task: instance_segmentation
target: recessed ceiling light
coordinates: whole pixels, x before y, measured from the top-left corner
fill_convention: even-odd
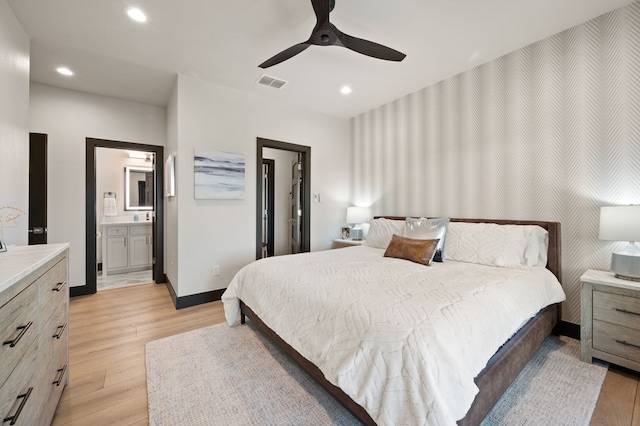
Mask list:
[[[342,94],[350,94],[352,91],[351,87],[347,86],[343,86],[340,90]]]
[[[127,8],[126,11],[127,15],[132,19],[138,22],[145,22],[147,21],[147,17],[143,11],[137,8]]]
[[[65,67],[59,67],[55,70],[59,73],[66,76],[70,76],[74,75],[74,74],[69,68]]]

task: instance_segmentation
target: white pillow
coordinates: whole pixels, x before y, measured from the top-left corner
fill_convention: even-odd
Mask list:
[[[443,251],[447,229],[450,219],[451,218],[446,218],[428,219],[423,217],[417,218],[407,217],[405,221],[404,237],[409,238],[426,240],[433,239],[440,239],[434,255],[433,260],[437,262],[443,262]]]
[[[525,257],[528,266],[533,266],[546,267],[548,251],[548,231],[537,225],[526,225],[526,227],[530,232],[527,251],[525,253]]]
[[[445,246],[444,259],[495,266],[507,267],[520,266],[546,266],[548,236],[547,232],[542,227],[531,225],[502,225],[487,223],[453,222],[449,224]]]
[[[404,234],[405,220],[392,220],[384,218],[378,218],[371,221],[369,230],[364,244],[376,248],[386,249],[390,242],[394,234],[401,236]]]

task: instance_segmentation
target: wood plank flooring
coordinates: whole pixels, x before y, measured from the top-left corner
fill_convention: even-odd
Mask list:
[[[179,310],[175,309],[165,285],[151,284],[105,290],[92,295],[70,299],[69,325],[70,351],[69,384],[65,389],[53,420],[53,425],[144,425],[148,423],[145,361],[145,344],[150,341],[223,322],[224,316],[221,302],[215,302]]]
[[[221,301],[179,310],[175,310],[165,285],[144,284],[136,286],[107,290],[88,296],[72,298],[70,302],[70,383],[65,389],[53,420],[53,425],[148,425],[145,362],[145,343],[156,339],[223,322],[224,316]],[[639,374],[629,370],[612,367],[607,374],[592,421],[592,425],[640,426],[640,409]]]

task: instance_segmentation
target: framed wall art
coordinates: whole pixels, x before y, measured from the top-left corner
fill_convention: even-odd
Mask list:
[[[194,157],[194,196],[196,200],[236,200],[245,198],[245,154],[222,152],[195,152]]]

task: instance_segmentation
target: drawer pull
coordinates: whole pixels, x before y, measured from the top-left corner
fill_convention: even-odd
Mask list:
[[[67,325],[67,323],[64,324],[57,327],[58,332],[52,336],[53,338],[60,339]]]
[[[59,292],[63,288],[66,283],[66,281],[64,281],[56,284],[56,286],[51,290]]]
[[[627,342],[622,340],[618,340],[616,339],[615,341],[620,344],[627,346],[629,346],[635,348],[640,349],[640,346],[630,343]]]
[[[57,370],[58,373],[61,373],[56,381],[52,382],[52,385],[60,386],[61,382],[64,377],[67,366],[66,364],[63,368]]]
[[[20,333],[13,340],[5,341],[4,340],[3,345],[7,345],[7,344],[11,347],[15,347],[16,345],[33,323],[32,321],[29,321],[26,325],[17,327],[16,330],[20,330]]]
[[[615,308],[616,311],[619,312],[627,314],[635,315],[636,316],[640,316],[640,313],[635,313],[637,312],[630,311],[623,309]]]
[[[26,393],[17,396],[16,400],[17,399],[23,398],[16,412],[13,416],[7,417],[3,419],[3,423],[10,421],[9,425],[14,425],[17,421],[34,387],[30,387],[27,391]]]

